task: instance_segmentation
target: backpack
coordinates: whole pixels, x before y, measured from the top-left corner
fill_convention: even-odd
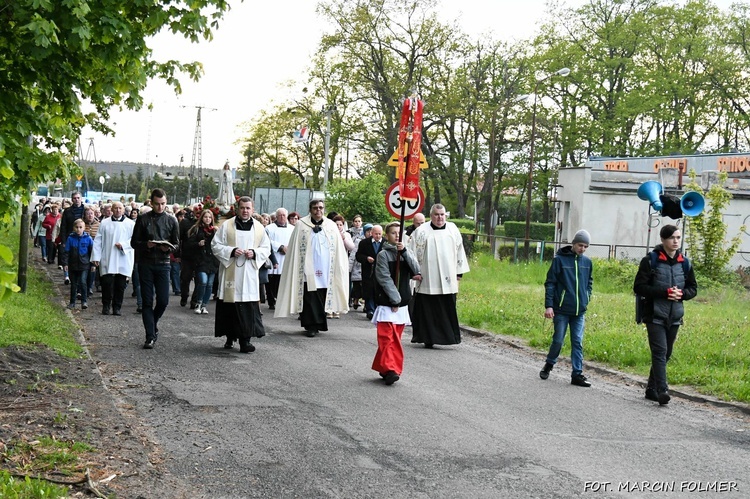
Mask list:
[[[641,295],[635,294],[635,320],[637,324],[641,324],[643,320],[643,312],[645,308],[645,304],[646,298]],[[651,273],[653,277],[654,269],[658,263],[658,255],[654,250],[648,253]],[[686,277],[691,267],[689,259],[683,255],[683,259],[682,263],[684,276],[685,275]]]

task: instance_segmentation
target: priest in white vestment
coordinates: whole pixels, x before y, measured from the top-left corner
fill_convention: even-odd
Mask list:
[[[128,280],[132,274],[134,265],[134,250],[130,243],[135,223],[129,218],[124,216],[124,205],[120,202],[113,202],[112,207],[112,217],[103,219],[95,238],[91,259],[92,263],[99,268],[102,292],[102,315],[110,315],[110,308],[113,315],[120,316],[125,290]]]
[[[460,232],[455,224],[446,220],[446,210],[442,204],[434,204],[430,211],[430,223],[423,224],[414,231],[408,241],[407,247],[414,252],[421,269],[422,278],[415,289],[414,310],[412,317],[413,343],[424,343],[426,348],[431,348],[435,345],[448,345],[460,343],[461,339],[456,307],[456,298],[459,288],[458,283],[464,273],[470,271]]]
[[[250,341],[252,337],[261,337],[265,335],[260,308],[259,269],[268,259],[271,250],[270,241],[264,227],[253,219],[253,202],[251,198],[244,196],[238,200],[238,215],[225,221],[219,228],[211,243],[213,254],[220,261],[218,292],[215,319],[215,337],[227,336],[224,348],[232,350],[234,341],[239,340],[241,354],[255,351],[255,347]]]
[[[285,259],[290,239],[295,227],[287,221],[288,211],[284,208],[278,208],[275,213],[276,215],[276,220],[265,227],[269,235],[272,250],[278,264],[268,271],[269,284],[267,287],[267,299],[270,310],[274,310]]]
[[[289,242],[281,277],[275,312],[275,317],[287,317],[299,314],[302,326],[305,330],[308,337],[314,337],[321,331],[328,331],[326,314],[348,312],[348,293],[349,287],[348,256],[337,226],[334,222],[324,216],[325,203],[319,199],[313,199],[310,203],[310,214],[297,222]]]

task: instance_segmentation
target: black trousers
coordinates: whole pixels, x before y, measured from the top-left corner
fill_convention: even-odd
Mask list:
[[[180,284],[181,298],[186,299],[190,296],[190,285],[194,278],[196,264],[194,261],[183,258],[181,261],[180,276]],[[196,290],[197,286],[194,286],[193,293],[190,299],[190,307],[193,308],[198,301],[203,299],[200,297],[196,297]]]
[[[124,297],[124,293],[127,286],[127,276],[120,274],[107,274],[101,276],[100,281],[101,279],[102,302],[103,306],[108,308],[111,305],[114,310],[119,310],[122,306]]]
[[[652,364],[647,386],[654,389],[658,392],[662,392],[668,389],[666,366],[671,356],[673,350],[673,346],[677,336],[679,325],[674,325],[667,327],[662,325],[646,323],[650,350],[651,350]]]
[[[269,307],[275,307],[276,299],[277,298],[281,275],[275,274],[269,274],[268,277],[269,281],[266,285],[266,297]]]

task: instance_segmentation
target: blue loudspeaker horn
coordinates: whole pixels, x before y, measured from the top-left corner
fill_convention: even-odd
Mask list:
[[[705,205],[704,197],[699,192],[691,191],[684,194],[680,200],[680,204],[682,211],[685,216],[697,216],[703,212]]]
[[[640,185],[637,191],[637,196],[642,200],[647,200],[656,211],[661,211],[663,206],[659,196],[662,192],[662,186],[659,182],[653,181],[647,181]]]

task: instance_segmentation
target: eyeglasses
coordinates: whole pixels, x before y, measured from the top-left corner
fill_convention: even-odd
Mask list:
[[[314,210],[323,210],[324,208],[324,206],[315,206],[311,208]]]

